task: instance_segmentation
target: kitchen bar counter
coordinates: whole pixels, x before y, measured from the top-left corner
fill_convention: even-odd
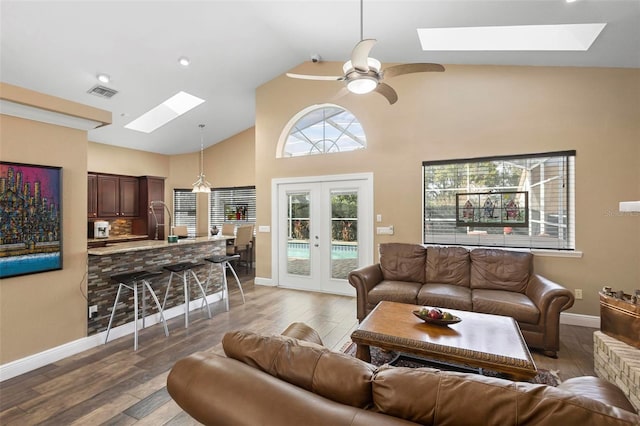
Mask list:
[[[102,256],[123,253],[150,250],[171,247],[178,247],[190,244],[194,244],[209,243],[213,241],[224,241],[226,245],[226,240],[233,239],[235,237],[219,236],[212,237],[202,237],[179,239],[177,243],[170,243],[166,240],[152,240],[130,241],[110,245],[108,241],[106,247],[93,248],[88,250],[88,255]]]
[[[177,243],[169,243],[165,240],[143,240],[109,244],[105,247],[88,249],[88,307],[96,305],[98,312],[97,317],[88,320],[88,336],[106,330],[118,287],[111,279],[112,275],[143,270],[163,273],[151,279],[151,284],[162,303],[170,272],[164,271],[163,266],[183,262],[203,263],[193,270],[204,285],[211,263],[201,260],[206,257],[226,254],[226,242],[234,237],[216,236],[180,239]],[[165,310],[184,304],[184,298],[181,279],[174,277],[172,286],[167,299]],[[118,307],[113,326],[116,327],[133,321],[133,310],[132,303],[126,303],[126,307]],[[217,264],[212,266],[219,270],[214,272],[209,294],[213,293],[211,287],[221,283],[222,275],[221,266]],[[155,307],[151,300],[147,300],[147,309],[150,314],[155,313]],[[193,291],[189,299],[194,300],[201,298],[200,294]],[[133,297],[130,293],[127,297]]]
[[[107,244],[120,243],[132,241],[147,240],[149,235],[140,235],[126,234],[124,235],[111,235],[106,238],[88,238],[88,248],[90,249],[100,247],[105,247]]]

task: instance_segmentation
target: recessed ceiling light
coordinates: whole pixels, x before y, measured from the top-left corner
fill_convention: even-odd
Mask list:
[[[105,83],[109,83],[110,81],[110,76],[106,74],[102,73],[101,73],[97,75],[97,78],[100,82]]]
[[[587,24],[533,25],[444,28],[426,28],[418,29],[418,34],[423,50],[432,51],[587,51],[606,25],[606,23]]]
[[[190,62],[189,58],[185,57],[180,57],[178,61],[178,63],[182,66],[186,67],[189,66]]]
[[[154,108],[124,126],[126,128],[146,133],[150,133],[169,122],[206,101],[197,97],[181,91]]]

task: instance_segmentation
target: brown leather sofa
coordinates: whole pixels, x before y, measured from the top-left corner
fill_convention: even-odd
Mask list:
[[[267,336],[245,331],[230,332],[224,336],[223,346],[228,358],[216,354],[200,352],[182,359],[175,364],[167,378],[167,389],[177,404],[198,421],[206,425],[291,425],[318,426],[437,425],[639,425],[640,419],[620,389],[597,377],[580,377],[568,380],[557,387],[511,381],[467,373],[446,372],[429,368],[414,369],[388,366],[377,367],[345,354],[333,352],[322,346],[317,333],[306,325],[298,323],[291,326],[280,336]]]
[[[349,282],[357,291],[357,318],[361,322],[381,300],[508,316],[516,320],[529,347],[540,349],[548,356],[556,357],[559,346],[559,314],[574,304],[573,292],[533,272],[533,254],[525,252],[481,248],[470,250],[460,247],[425,247],[418,244],[387,243],[380,245],[380,263],[353,270],[348,277]]]

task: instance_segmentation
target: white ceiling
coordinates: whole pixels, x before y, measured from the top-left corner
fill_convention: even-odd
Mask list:
[[[111,111],[114,124],[88,132],[92,141],[165,154],[192,153],[200,148],[199,123],[205,123],[204,142],[206,148],[255,124],[255,88],[310,58],[315,52],[328,61],[345,61],[360,37],[359,0],[219,1],[97,1],[22,1],[0,0],[0,78],[4,82]],[[579,0],[571,4],[561,0],[428,0],[400,1],[364,0],[364,37],[379,40],[371,55],[384,62],[435,62],[445,64],[472,64],[625,67],[640,68],[640,0]],[[420,27],[437,27],[584,23],[607,22],[607,25],[588,52],[425,52],[421,50],[416,29]],[[205,103],[150,134],[124,129],[125,124],[181,90],[205,99]],[[107,86],[120,91],[112,99],[103,99],[86,92],[97,83],[96,76],[101,71],[113,77]],[[183,55],[191,58],[191,67],[183,68],[176,61]]]

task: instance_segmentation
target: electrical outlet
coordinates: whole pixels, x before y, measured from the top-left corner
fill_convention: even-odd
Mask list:
[[[97,317],[98,311],[98,307],[97,305],[93,305],[89,307],[89,319]]]
[[[583,298],[583,296],[582,289],[575,289],[574,291],[574,295],[576,300],[582,300]]]

